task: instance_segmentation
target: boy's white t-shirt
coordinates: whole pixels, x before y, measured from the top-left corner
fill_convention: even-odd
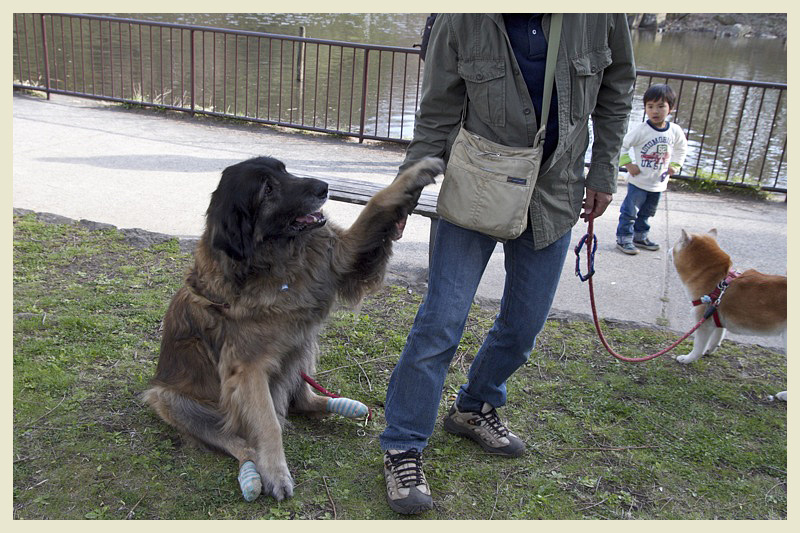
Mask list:
[[[628,181],[641,189],[651,192],[661,192],[666,190],[669,177],[666,170],[671,166],[679,168],[683,165],[687,150],[687,139],[682,129],[673,123],[667,122],[665,128],[660,130],[653,127],[649,120],[632,128],[624,137],[621,151],[620,166],[630,163],[634,163],[640,168],[641,172],[635,176],[628,174]]]

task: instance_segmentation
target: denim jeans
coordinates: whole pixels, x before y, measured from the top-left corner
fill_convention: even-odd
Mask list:
[[[617,242],[621,244],[630,243],[634,240],[641,241],[647,239],[650,229],[649,218],[655,215],[661,195],[661,192],[650,192],[639,188],[629,182],[627,194],[621,205],[619,221],[616,233]]]
[[[485,235],[458,227],[440,219],[431,260],[428,291],[418,311],[404,349],[390,379],[385,406],[386,428],[380,438],[381,449],[423,449],[433,431],[447,371],[460,341],[469,311],[483,273],[497,242]],[[506,380],[527,360],[548,315],[556,290],[570,240],[569,232],[545,249],[534,250],[530,227],[521,237],[504,243],[506,280],[499,314],[470,367],[467,383],[461,386],[456,404],[460,410],[479,411],[485,401],[496,408],[506,403]]]

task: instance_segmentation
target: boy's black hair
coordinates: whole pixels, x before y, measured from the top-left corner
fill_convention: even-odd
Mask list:
[[[671,86],[664,84],[656,84],[649,87],[646,91],[643,97],[644,103],[651,102],[665,101],[669,105],[670,109],[675,109],[676,95]]]

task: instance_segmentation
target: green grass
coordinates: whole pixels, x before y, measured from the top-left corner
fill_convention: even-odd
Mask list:
[[[382,407],[387,383],[421,298],[407,288],[390,286],[366,301],[357,313],[340,311],[332,315],[324,331],[318,381],[329,390],[368,403],[376,416],[368,425],[337,417],[320,420],[292,417],[285,431],[286,455],[296,483],[295,497],[279,503],[265,496],[248,505],[239,495],[235,460],[191,447],[138,400],[156,366],[161,318],[191,259],[172,241],[142,249],[129,245],[117,230],[88,231],[78,225],[44,225],[32,215],[14,218],[14,402],[13,515],[18,519],[397,519],[386,504],[378,437],[384,426]],[[508,382],[509,404],[500,413],[530,449],[524,458],[509,460],[484,455],[476,445],[444,433],[439,421],[425,454],[425,466],[437,506],[420,519],[785,519],[787,515],[786,404],[767,401],[767,396],[786,387],[786,356],[754,346],[725,342],[718,352],[686,367],[665,356],[641,365],[622,363],[610,357],[598,342],[591,322],[558,319],[547,324],[530,359]],[[442,393],[441,415],[460,383],[497,310],[474,308]],[[605,325],[608,340],[630,356],[650,353],[677,337],[652,329]]]

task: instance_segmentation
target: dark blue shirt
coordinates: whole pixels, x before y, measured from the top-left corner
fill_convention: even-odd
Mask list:
[[[548,43],[542,28],[542,13],[537,14],[503,14],[505,24],[510,43],[521,72],[529,91],[538,124],[541,124],[541,114]],[[554,82],[550,105],[543,156],[543,160],[547,159],[555,149],[558,141],[558,128],[557,97]]]

